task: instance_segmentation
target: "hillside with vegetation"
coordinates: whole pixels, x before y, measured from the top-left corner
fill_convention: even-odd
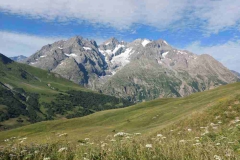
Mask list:
[[[13,61],[0,53],[0,130],[4,130],[42,121],[58,119],[63,119],[84,116],[99,111],[109,109],[126,107],[132,104],[128,101],[123,99],[105,95],[86,89],[63,78],[57,74],[54,74],[25,64],[21,64]]]
[[[103,111],[79,118],[58,120],[42,122],[7,131],[0,132],[1,150],[1,158],[6,159],[12,157],[12,159],[22,159],[26,158],[33,159],[86,159],[148,159],[178,160],[195,159],[199,159],[203,160],[210,159],[223,160],[221,159],[236,160],[240,158],[240,83],[234,83],[204,92],[196,93],[184,98],[165,98],[141,103],[125,108]]]

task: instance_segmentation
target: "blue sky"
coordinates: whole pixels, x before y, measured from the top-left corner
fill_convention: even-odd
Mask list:
[[[0,0],[0,52],[8,56],[24,55],[29,56],[38,50],[44,45],[62,39],[66,39],[77,35],[96,40],[99,44],[111,37],[115,37],[120,40],[129,41],[139,38],[145,38],[154,40],[159,39],[163,39],[176,48],[185,49],[197,54],[201,54],[206,53],[211,55],[229,68],[240,72],[240,1],[224,0],[122,0],[94,0],[90,1],[86,0],[40,0],[42,1],[34,0]]]

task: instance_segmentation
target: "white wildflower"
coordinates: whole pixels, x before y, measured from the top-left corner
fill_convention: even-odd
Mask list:
[[[109,144],[106,143],[102,143],[101,147],[104,147]]]
[[[27,150],[22,150],[21,153],[23,153],[27,152]]]
[[[196,143],[192,145],[197,146],[201,145],[201,143],[200,143]]]
[[[188,131],[189,132],[191,132],[193,130],[189,128]]]
[[[152,144],[146,144],[146,148],[152,148]]]
[[[119,132],[115,134],[114,137],[122,137],[130,134],[122,132],[121,132]]]
[[[117,141],[114,139],[109,140],[112,142],[113,142]]]
[[[59,134],[59,137],[65,136],[69,135],[66,133],[62,133],[64,134]]]
[[[133,133],[136,135],[141,135],[141,133]]]
[[[220,156],[216,155],[214,155],[214,159],[217,160],[222,160]]]
[[[214,144],[217,146],[218,146],[221,144],[219,143]]]
[[[183,140],[178,141],[181,143],[185,143],[187,141]]]
[[[160,134],[157,134],[157,137],[162,137],[164,135]]]
[[[50,160],[50,157],[46,157],[42,160]]]
[[[61,147],[58,151],[58,152],[62,152],[68,149],[65,147],[62,148]]]

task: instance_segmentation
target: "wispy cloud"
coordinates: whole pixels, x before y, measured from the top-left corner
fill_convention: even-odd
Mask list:
[[[184,49],[188,50],[194,53],[201,54],[209,54],[219,61],[223,64],[230,69],[240,72],[240,59],[239,61],[240,53],[240,40],[234,41],[236,40],[231,40],[233,41],[229,41],[223,44],[216,45],[212,46],[205,46],[201,45],[201,43],[197,41],[185,47]]]
[[[51,3],[47,0],[23,0],[19,1],[13,0],[2,0],[0,3],[0,9],[2,12],[21,15],[36,19],[37,18],[43,19],[47,21],[55,21],[66,22],[74,20],[80,23],[87,22],[97,26],[101,25],[110,26],[119,29],[128,29],[135,24],[149,25],[161,29],[179,29],[187,27],[190,28],[196,28],[206,32],[215,33],[228,28],[239,27],[240,15],[240,1],[224,0],[145,0],[140,1],[138,0],[96,0],[92,1],[84,0],[51,0]]]
[[[16,33],[8,32],[4,31],[0,31],[0,53],[2,53],[8,56],[12,56],[21,55],[29,56],[34,53],[38,50],[42,48],[41,47],[47,44],[49,44],[61,39],[64,39],[64,37],[40,37],[32,35]]]

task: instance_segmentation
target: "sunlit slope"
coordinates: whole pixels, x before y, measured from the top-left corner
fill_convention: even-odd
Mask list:
[[[189,116],[193,113],[203,111],[204,109],[219,106],[240,97],[240,83],[235,83],[224,86],[222,86],[216,89],[194,94],[184,98],[179,98],[159,99],[135,105],[127,108],[110,110],[99,112],[85,117],[66,120],[61,120],[42,122],[31,125],[8,131],[0,132],[0,140],[15,136],[23,137],[24,136],[28,137],[30,143],[35,141],[44,143],[47,137],[51,136],[55,133],[67,133],[69,137],[68,138],[74,141],[81,138],[89,137],[94,138],[105,137],[108,135],[114,135],[113,131],[117,132],[122,131],[130,133],[140,132],[143,134],[151,134],[162,128],[174,123]]]
[[[48,72],[48,71],[33,67],[28,65],[15,62],[0,53],[0,131],[14,128],[32,123],[48,120],[78,117],[84,116],[98,111],[115,108],[120,108],[132,105],[129,101],[111,96],[102,94],[89,90],[63,78],[57,74]]]
[[[3,83],[9,84],[13,87],[20,87],[27,91],[31,92],[53,94],[58,92],[59,91],[66,91],[71,89],[78,90],[90,91],[72,82],[60,77],[58,74],[54,74],[41,69],[37,68],[24,64],[11,61],[10,59],[1,54],[0,55],[0,81]],[[51,84],[51,87],[49,87],[48,84]],[[55,90],[51,88],[52,87],[56,89]]]

